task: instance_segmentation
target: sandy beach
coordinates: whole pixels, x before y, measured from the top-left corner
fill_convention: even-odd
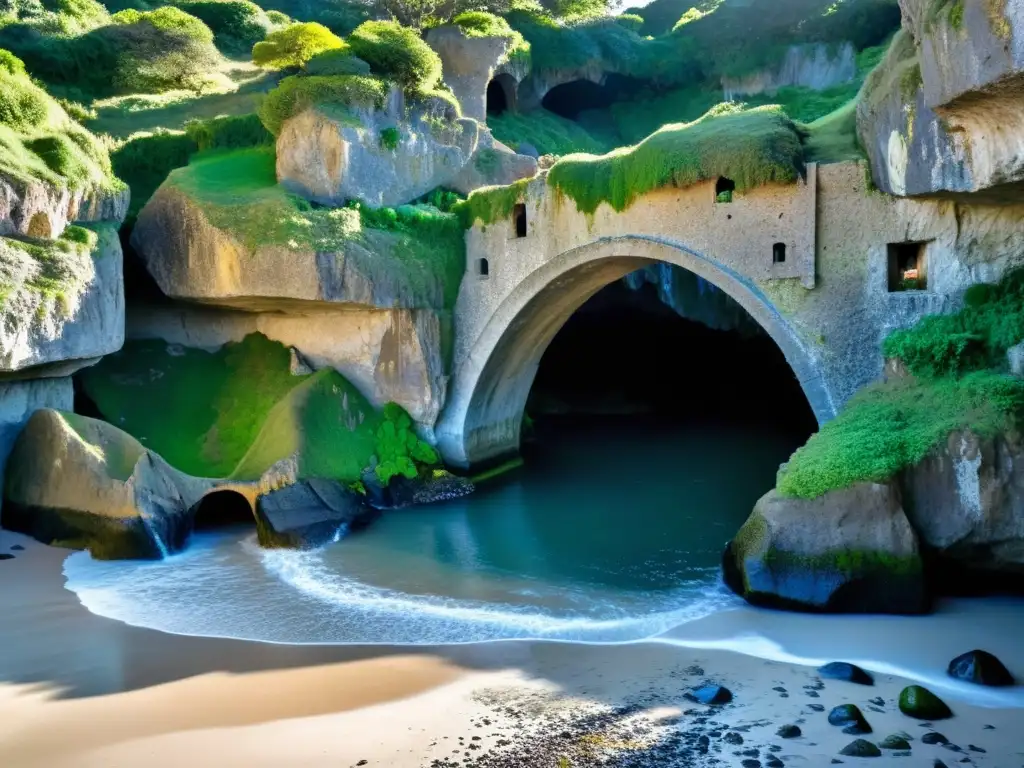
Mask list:
[[[943,664],[955,654],[979,646],[996,652],[1018,678],[1024,678],[1024,646],[991,608],[974,616],[949,613],[920,619],[850,618],[843,620],[742,610],[713,616],[654,641],[611,646],[511,641],[446,647],[292,646],[170,635],[92,616],[64,586],[62,563],[68,552],[0,531],[0,550],[16,556],[0,563],[0,761],[4,766],[391,766],[397,768],[427,766],[745,766],[828,766],[838,759],[847,764],[932,766],[938,763],[1014,768],[1024,765],[1024,699],[1020,687],[999,692],[942,681]],[[857,703],[873,726],[872,741],[902,731],[911,737],[909,754],[887,750],[881,758],[852,758],[838,754],[854,737],[827,723],[827,710],[841,703]],[[954,709],[954,718],[926,725],[900,714],[895,702],[907,679],[898,673],[913,668]],[[815,667],[791,661],[860,660],[876,673],[873,687],[817,678]],[[683,694],[708,680],[733,692],[733,703],[710,708],[686,699]],[[787,739],[776,735],[782,725],[798,725],[801,736]],[[950,745],[922,743],[922,735],[939,731]],[[1020,603],[1007,606],[1008,621],[1020,621]],[[746,645],[747,652],[722,649],[726,635],[736,649]],[[752,630],[771,624],[770,640]],[[987,620],[1004,628],[996,635]]]

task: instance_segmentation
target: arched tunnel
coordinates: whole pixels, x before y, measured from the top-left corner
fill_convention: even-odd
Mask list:
[[[193,531],[208,531],[226,527],[243,525],[254,526],[255,521],[254,513],[249,501],[241,493],[231,490],[217,490],[207,494],[189,511],[193,521]]]

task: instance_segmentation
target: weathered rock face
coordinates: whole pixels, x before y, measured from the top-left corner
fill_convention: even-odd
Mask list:
[[[38,181],[26,181],[7,176],[0,170],[0,235],[19,235],[42,239],[54,239],[59,237],[70,222],[122,221],[127,213],[130,196],[128,187],[112,190],[95,187],[85,187],[75,190]]]
[[[917,538],[901,506],[895,486],[863,483],[810,500],[788,498],[771,491],[759,500],[750,518],[727,548],[722,562],[727,585],[753,604],[800,610],[914,614],[927,610],[927,599]]]
[[[1010,433],[983,440],[967,430],[953,432],[946,441],[921,462],[903,473],[902,482],[907,515],[922,543],[963,564],[980,568],[1024,572],[1024,447],[1020,435]]]
[[[0,379],[66,375],[121,347],[124,337],[124,301],[121,246],[114,226],[98,227],[96,234],[78,230],[89,238],[88,243],[63,240],[24,243],[0,237],[0,265],[11,288],[0,310]]]
[[[765,93],[772,95],[783,87],[800,86],[818,90],[823,90],[852,80],[857,76],[856,53],[851,43],[845,43],[835,48],[820,43],[790,46],[782,60],[775,68],[754,73],[741,78],[723,78],[722,83],[725,100],[736,100],[743,96]]]
[[[425,40],[436,51],[442,60],[445,83],[449,86],[461,105],[464,116],[483,123],[486,119],[486,94],[488,85],[499,65],[506,56],[511,42],[505,37],[467,37],[459,27],[452,25],[443,25],[428,30]]]
[[[450,188],[465,195],[480,187],[506,185],[525,178],[531,178],[538,173],[538,163],[536,158],[516,153],[508,147],[492,137],[489,130],[482,128],[478,146],[471,160],[451,183]]]
[[[172,551],[180,547],[190,528],[187,512],[214,485],[214,481],[192,478],[177,471],[126,433],[102,421],[47,409],[35,411],[17,440],[9,460],[4,493],[4,527],[33,536],[44,543],[89,549],[94,557],[103,559],[160,558],[162,547]]]
[[[283,127],[277,141],[277,173],[279,181],[289,190],[309,200],[326,205],[342,205],[353,198],[375,207],[392,207],[410,202],[437,187],[448,185],[469,161],[478,143],[478,124],[474,120],[458,117],[450,104],[437,97],[407,104],[400,90],[391,89],[385,108],[338,111],[325,108],[311,108],[288,120]]]
[[[1011,186],[1024,179],[1024,134],[1018,129],[1024,119],[1024,100],[1019,96],[1024,85],[1024,37],[1019,32],[1023,17],[1015,3],[984,2],[977,0],[947,4],[938,13],[930,0],[899,0],[905,25],[885,60],[869,79],[858,107],[858,131],[869,156],[877,186],[890,194],[911,195],[984,193],[1002,203],[1014,192]]]
[[[319,479],[308,479],[261,496],[256,505],[257,528],[260,544],[265,547],[308,548],[319,546],[339,538],[347,532],[364,527],[380,514],[367,504],[361,495],[332,481]]]

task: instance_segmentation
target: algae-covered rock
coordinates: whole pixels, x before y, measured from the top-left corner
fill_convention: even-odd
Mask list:
[[[723,559],[724,576],[728,586],[753,604],[809,611],[916,614],[926,611],[928,605],[917,539],[901,507],[898,493],[892,485],[862,483],[809,500],[784,497],[774,490],[762,497],[748,520],[726,549]]]
[[[309,200],[326,205],[342,205],[353,199],[375,207],[392,207],[410,202],[439,186],[448,186],[470,160],[477,146],[479,128],[475,120],[459,118],[452,104],[440,98],[430,98],[408,103],[399,89],[392,88],[383,108],[364,107],[314,106],[285,121],[277,141],[277,176],[285,188]]]
[[[889,735],[879,742],[878,746],[883,749],[894,750],[907,750],[911,749],[908,735],[903,733],[898,733]]]
[[[929,721],[950,718],[953,714],[947,705],[939,698],[926,688],[916,685],[911,685],[902,690],[899,697],[899,708],[904,714],[917,719]]]
[[[949,663],[947,672],[953,678],[982,685],[999,687],[1014,685],[1015,681],[1012,675],[998,658],[988,652],[976,649],[958,656]]]
[[[857,739],[849,744],[840,751],[841,755],[853,757],[880,757],[882,754],[879,748],[874,744],[864,739]]]
[[[16,442],[8,462],[4,494],[3,527],[33,536],[43,543],[87,549],[98,559],[159,558],[164,547],[170,552],[181,547],[190,529],[188,511],[213,485],[213,481],[189,477],[176,470],[128,434],[104,422],[70,413],[46,409],[35,411]]]
[[[256,507],[257,531],[260,544],[265,547],[312,548],[340,538],[346,533],[366,526],[379,514],[356,492],[334,481],[312,478],[259,496]]]
[[[0,378],[12,378],[40,375],[39,366],[51,366],[44,375],[66,375],[104,355],[119,349],[124,340],[124,297],[121,247],[116,228],[102,225],[94,231],[76,227],[66,229],[62,237],[52,240],[20,240],[0,236],[0,280],[4,285],[4,293],[0,300]]]

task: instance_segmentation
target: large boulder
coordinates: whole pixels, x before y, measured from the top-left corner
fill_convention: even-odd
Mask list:
[[[126,216],[130,198],[128,186],[105,187],[97,185],[80,186],[75,189],[35,179],[22,179],[5,173],[0,168],[0,235],[17,235],[41,239],[54,239],[60,237],[69,223],[88,223],[108,221],[121,222]]]
[[[478,125],[475,120],[458,117],[455,108],[443,98],[429,97],[408,103],[400,90],[392,88],[383,108],[350,108],[340,111],[332,106],[314,106],[285,121],[277,141],[277,173],[279,181],[289,190],[311,201],[335,207],[356,199],[374,207],[392,207],[407,203],[438,187],[449,185],[472,157],[478,141]]]
[[[985,569],[1024,572],[1024,442],[1019,434],[1007,433],[981,438],[969,430],[954,431],[923,460],[903,473],[902,480],[906,512],[922,543],[942,554],[965,565]]]
[[[1011,4],[964,0],[939,6],[931,0],[900,0],[904,25],[882,63],[867,80],[858,105],[858,133],[870,159],[876,185],[885,192],[898,195],[946,195],[952,193],[982,193],[994,200],[1004,201],[1024,177],[1024,134],[1018,129],[1024,119],[1024,102],[1019,95],[1024,82],[1024,46],[1020,45],[1022,19]]]
[[[192,478],[176,470],[128,434],[104,422],[70,413],[42,408],[33,414],[16,442],[8,462],[4,492],[3,527],[33,536],[43,543],[86,549],[97,559],[154,559],[181,547],[191,528],[188,512],[201,497],[214,486],[214,481]]]
[[[363,528],[380,514],[367,503],[364,496],[334,481],[311,478],[259,496],[256,508],[258,539],[263,547],[312,548],[340,539],[347,532]]]
[[[62,237],[52,240],[22,240],[0,237],[0,270],[8,291],[0,308],[0,379],[66,375],[121,347],[124,337],[124,299],[121,247],[116,228],[104,224],[94,231],[76,227],[65,230]]]
[[[903,511],[897,489],[891,484],[862,483],[809,500],[785,497],[773,490],[761,498],[743,527],[724,552],[723,568],[727,585],[753,604],[807,611],[914,614],[926,611],[928,604],[917,538]]]
[[[494,138],[485,127],[481,132],[480,142],[471,160],[451,183],[449,187],[462,194],[467,195],[479,188],[489,186],[504,186],[521,179],[531,178],[538,173],[538,162],[536,158],[517,153]]]

